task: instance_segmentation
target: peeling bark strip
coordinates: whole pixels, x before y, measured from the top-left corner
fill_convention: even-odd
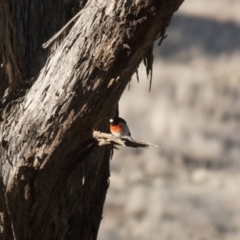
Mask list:
[[[111,134],[103,133],[98,131],[94,131],[93,133],[93,137],[98,141],[98,145],[101,146],[110,145],[110,144],[114,145],[118,145],[123,146],[135,148],[147,148],[150,146],[152,146],[158,148],[158,146],[152,143],[148,142],[135,140],[133,141],[129,139],[125,138],[120,138],[116,137]]]
[[[64,8],[62,3],[57,4],[53,1],[43,0],[39,6],[37,1],[23,1],[1,0],[1,26],[5,25],[1,33],[0,51],[4,66],[0,68],[0,95],[2,99],[0,107],[0,229],[0,239],[34,240],[51,239],[73,239],[91,240],[96,239],[102,215],[102,210],[109,181],[109,159],[112,153],[112,145],[100,147],[92,136],[92,128],[106,132],[109,117],[114,111],[123,91],[142,60],[147,57],[147,67],[151,72],[152,57],[149,50],[157,36],[163,36],[173,14],[181,4],[183,0],[110,0],[90,0],[87,4],[67,36],[46,62],[46,53],[39,49],[44,41],[39,42],[39,36],[44,36],[45,40],[57,32],[55,17],[52,21],[49,9],[58,8],[56,17],[67,23],[65,16],[72,6]],[[39,76],[31,87],[25,84],[34,76]],[[71,0],[72,5],[77,4],[78,0]],[[6,38],[4,34],[8,34],[11,38]],[[7,68],[9,61],[12,68]]]

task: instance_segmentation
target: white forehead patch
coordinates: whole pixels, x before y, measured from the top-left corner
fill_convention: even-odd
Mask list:
[[[113,119],[108,120],[112,123],[113,121]]]

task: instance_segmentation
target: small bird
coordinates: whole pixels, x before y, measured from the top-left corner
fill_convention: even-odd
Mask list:
[[[124,137],[129,139],[133,141],[134,141],[131,136],[129,129],[125,120],[119,117],[112,117],[114,118],[110,118],[109,123],[110,121],[110,130],[112,134],[116,137],[124,138]]]

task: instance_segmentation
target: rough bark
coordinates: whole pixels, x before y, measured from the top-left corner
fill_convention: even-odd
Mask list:
[[[107,132],[108,118],[115,112],[117,104],[123,91],[142,60],[148,58],[148,69],[151,70],[152,55],[148,53],[155,39],[159,37],[163,38],[173,13],[178,9],[183,0],[162,1],[124,0],[91,0],[87,2],[79,18],[66,36],[62,36],[52,49],[52,55],[46,60],[49,53],[41,49],[41,45],[75,14],[78,1],[14,1],[0,0],[1,14],[1,47],[0,51],[2,62],[0,73],[0,96],[2,100],[0,107],[0,140],[1,144],[0,159],[0,239],[96,239],[109,180],[109,159],[112,153],[112,146],[99,147],[92,135],[93,129]],[[81,1],[82,7],[87,1]]]

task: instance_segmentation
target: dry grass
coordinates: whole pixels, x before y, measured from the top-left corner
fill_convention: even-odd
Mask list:
[[[192,0],[185,2],[174,18],[168,31],[168,37],[160,48],[155,50],[155,61],[152,92],[148,94],[148,81],[142,68],[139,85],[133,77],[130,90],[125,92],[120,103],[120,114],[127,120],[134,138],[153,142],[161,147],[157,150],[153,148],[146,150],[135,150],[123,148],[115,152],[111,165],[111,183],[105,206],[104,217],[100,229],[99,240],[148,240],[153,239],[172,240],[235,240],[240,239],[240,133],[240,73],[239,69],[240,57],[240,2],[236,0],[226,0],[202,1]]]

